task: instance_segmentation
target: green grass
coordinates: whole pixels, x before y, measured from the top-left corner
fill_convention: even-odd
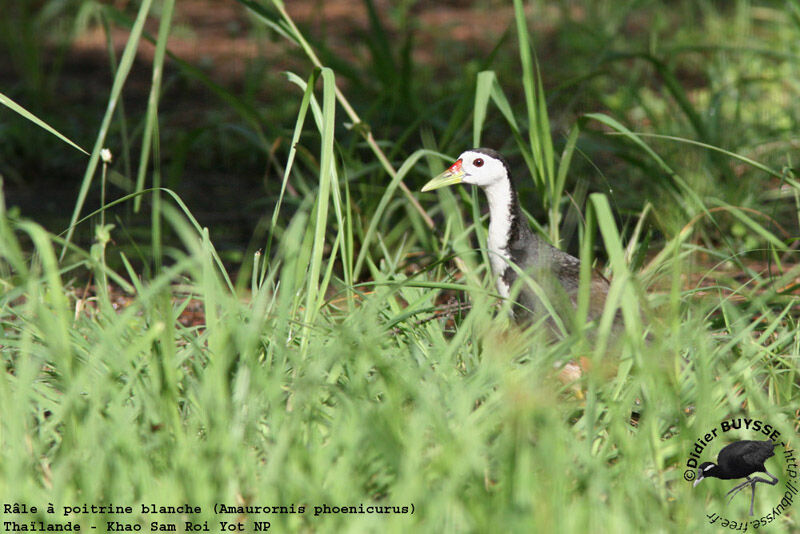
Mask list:
[[[213,532],[220,521],[270,521],[273,532],[716,532],[705,520],[711,511],[746,520],[747,497],[724,504],[729,485],[710,479],[694,490],[682,477],[694,441],[723,420],[744,416],[768,421],[796,448],[799,347],[795,251],[800,193],[787,148],[796,108],[787,109],[788,126],[756,122],[754,98],[713,87],[745,72],[737,57],[770,59],[762,50],[716,50],[709,71],[728,72],[692,94],[674,74],[684,49],[653,44],[649,53],[619,47],[618,25],[635,12],[606,2],[587,3],[599,22],[593,37],[606,43],[584,51],[598,71],[545,93],[544,64],[534,54],[522,2],[514,2],[516,24],[497,46],[507,52],[462,81],[458,95],[424,124],[397,111],[425,90],[413,85],[393,94],[399,72],[422,68],[384,39],[377,11],[371,18],[370,49],[375,56],[376,106],[397,106],[372,129],[364,102],[353,103],[345,80],[358,75],[360,65],[330,59],[331,52],[305,34],[275,0],[269,5],[240,1],[258,23],[298,46],[308,71],[289,75],[284,95],[298,110],[282,132],[286,150],[276,154],[281,176],[251,259],[232,266],[186,204],[149,169],[165,158],[157,71],[145,115],[130,134],[143,142],[124,145],[138,165],[125,176],[132,187],[89,213],[87,191],[109,177],[100,150],[125,135],[118,103],[140,35],[150,2],[141,2],[132,20],[108,7],[103,17],[132,28],[96,132],[69,229],[58,235],[0,203],[0,353],[6,371],[0,376],[0,493],[3,502],[39,506],[39,512],[15,520],[76,521],[84,530],[114,519],[130,523],[208,521]],[[519,165],[525,201],[542,233],[562,248],[575,242],[586,267],[578,315],[584,314],[589,267],[592,263],[612,277],[608,306],[599,322],[553,341],[535,328],[523,332],[511,326],[493,291],[484,251],[474,247],[485,238],[480,195],[462,188],[419,195],[414,186],[443,168],[458,151],[500,132]],[[678,2],[677,13],[706,9],[705,22],[723,35],[735,23],[758,33],[764,16],[797,13],[795,2],[773,8],[742,2],[727,12],[710,3]],[[179,63],[183,76],[207,84],[266,153],[276,126],[261,124],[252,102],[212,83],[189,64]],[[557,128],[552,114],[566,93],[603,93],[608,105]],[[79,144],[17,96],[0,91],[0,102],[58,140],[61,151]],[[414,514],[315,515],[315,506],[357,506],[413,506]],[[146,235],[132,238],[115,209],[140,203],[152,218]],[[635,76],[647,69],[664,83],[663,89],[614,84],[615,69],[625,63]],[[214,514],[213,504],[305,507],[304,513]],[[63,515],[64,505],[133,505],[134,513]],[[165,61],[172,2],[162,3],[155,69]],[[140,504],[201,506],[198,515],[141,515]],[[590,364],[575,385],[557,380],[559,367],[581,358]],[[758,488],[756,518],[781,498],[783,485]],[[799,33],[790,16],[774,19],[776,43]],[[798,531],[795,507],[767,528],[778,533]],[[73,230],[94,233],[94,244],[84,248],[72,242]],[[617,339],[610,335],[613,316],[619,308],[625,324]],[[591,189],[578,178],[588,167],[599,180]],[[775,458],[769,470],[785,481],[787,469]],[[186,310],[198,310],[201,322],[185,327]],[[450,298],[473,305],[443,313]],[[789,60],[763,76],[798,68]],[[397,119],[398,141],[387,140]]]

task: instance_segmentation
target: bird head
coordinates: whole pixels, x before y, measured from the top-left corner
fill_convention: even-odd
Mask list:
[[[692,487],[696,487],[705,477],[707,472],[717,466],[711,462],[705,462],[700,464],[697,470],[697,475],[695,480]]]
[[[489,149],[472,149],[462,153],[454,164],[442,173],[431,180],[422,188],[423,192],[450,185],[461,183],[479,186],[483,188],[487,188],[498,182],[509,179],[507,165],[501,155]]]

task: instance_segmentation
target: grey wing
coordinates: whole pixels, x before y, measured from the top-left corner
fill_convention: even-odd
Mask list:
[[[554,276],[568,297],[572,306],[577,306],[577,297],[580,281],[580,275],[581,263],[579,259],[563,251],[547,245],[547,250],[542,251],[546,258],[546,262],[550,267]],[[599,317],[604,310],[606,297],[610,285],[608,280],[598,272],[592,269],[589,294],[589,320]],[[615,315],[617,321],[621,320],[621,315],[618,309]]]
[[[539,264],[553,274],[567,293],[572,297],[577,293],[580,277],[580,260],[568,253],[554,247],[546,243],[542,242],[539,249]],[[606,280],[601,276],[594,272],[592,277],[597,276],[602,280]]]
[[[772,449],[764,447],[764,441],[743,440],[731,444],[725,447],[720,453],[718,457],[718,463],[725,465],[731,469],[740,469],[744,470],[756,466],[761,465],[765,460],[774,455]]]
[[[759,465],[774,455],[773,449],[775,445],[775,443],[768,440],[772,446],[771,448],[765,447],[763,441],[755,441],[749,442],[747,447],[741,457],[744,461],[751,465]]]
[[[578,287],[580,268],[580,263],[578,259],[564,252],[553,247],[540,239],[536,239],[525,247],[512,244],[509,251],[513,257],[517,258],[517,266],[534,280],[548,296],[555,308],[565,310],[574,304],[573,300]],[[532,309],[540,309],[540,304],[532,291],[522,290],[518,298],[519,303]],[[509,285],[513,285],[517,278],[516,271],[512,268],[508,268],[504,277]]]
[[[568,294],[573,295],[577,292],[580,276],[580,260],[571,255],[556,248],[552,248],[551,253],[552,257],[551,261],[556,275]]]

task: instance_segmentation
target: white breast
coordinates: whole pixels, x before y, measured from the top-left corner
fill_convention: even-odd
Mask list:
[[[510,257],[507,247],[509,234],[511,226],[511,215],[510,211],[511,193],[508,181],[503,181],[485,189],[490,211],[490,220],[487,241],[487,246],[490,263],[493,274],[497,277],[496,280],[498,291],[503,297],[509,297],[509,287],[502,279],[502,275],[509,266],[507,261]]]
[[[489,229],[489,234],[487,240],[487,246],[491,269],[496,279],[497,287],[500,294],[504,297],[508,297],[509,293],[508,285],[502,279],[502,275],[508,267],[508,260],[510,256],[505,248],[507,232],[503,234],[504,238],[502,240],[498,240],[496,235],[493,235],[493,231],[494,221],[491,221]]]

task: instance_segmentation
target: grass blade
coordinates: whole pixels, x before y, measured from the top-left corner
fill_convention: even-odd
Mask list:
[[[70,243],[76,223],[79,217],[99,161],[100,152],[104,146],[116,105],[120,98],[122,90],[133,63],[145,22],[153,0],[143,0],[140,5],[137,16],[124,50],[112,87],[104,116],[83,178],[66,237],[66,242]],[[65,254],[67,249],[65,245],[61,250],[60,260]]]

